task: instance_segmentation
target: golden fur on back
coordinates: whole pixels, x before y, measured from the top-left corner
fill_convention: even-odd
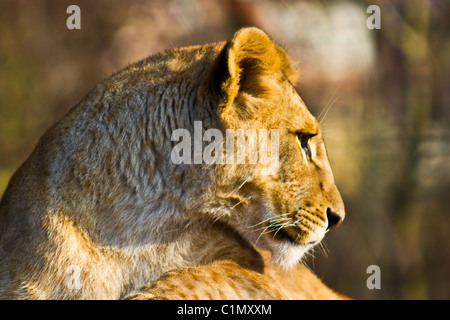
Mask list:
[[[261,288],[255,296],[277,298],[338,298],[305,268],[297,265],[303,254],[322,239],[326,231],[344,218],[343,204],[334,182],[317,122],[309,112],[293,86],[297,73],[285,51],[260,30],[252,27],[238,30],[231,41],[170,50],[131,65],[100,83],[62,119],[45,133],[30,156],[12,177],[0,204],[0,299],[117,299],[143,288],[156,288],[179,273],[179,280],[188,274],[206,276],[212,265],[223,268],[224,281],[234,274],[242,279],[241,284],[258,284]],[[196,121],[201,121],[204,129],[216,129],[225,134],[229,130],[276,130],[279,134],[279,166],[267,175],[267,168],[258,164],[175,164],[170,157],[175,144],[171,137],[173,131],[183,127],[192,133]],[[270,261],[260,253],[266,250],[272,252]]]
[[[168,272],[159,278],[126,296],[126,300],[282,300],[302,300],[347,299],[349,298],[326,287],[305,265],[299,264],[289,270],[281,269],[267,258],[268,253],[260,252],[264,258],[264,268],[261,272],[243,267],[231,260],[219,260],[203,266],[187,267]]]

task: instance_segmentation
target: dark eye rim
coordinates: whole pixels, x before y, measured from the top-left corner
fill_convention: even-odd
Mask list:
[[[318,134],[307,133],[299,131],[300,132],[296,132],[296,135],[300,143],[301,147],[304,151],[307,157],[310,158],[312,157],[311,150],[309,144],[309,143],[311,139],[312,138]]]

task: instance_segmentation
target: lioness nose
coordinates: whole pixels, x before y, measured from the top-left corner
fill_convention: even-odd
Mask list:
[[[326,214],[327,212],[328,225],[327,230],[331,229],[338,226],[342,221],[342,220],[341,216],[336,213],[329,208],[327,208]]]

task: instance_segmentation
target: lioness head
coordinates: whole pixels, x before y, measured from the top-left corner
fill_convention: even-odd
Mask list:
[[[203,177],[202,185],[206,188],[199,187],[207,196],[202,204],[196,204],[200,210],[214,215],[216,220],[221,220],[233,227],[239,234],[258,247],[271,250],[273,258],[286,267],[297,262],[307,250],[321,241],[328,230],[340,224],[344,217],[344,205],[333,178],[318,122],[310,113],[293,86],[297,74],[286,52],[272,41],[264,32],[255,28],[245,28],[237,32],[232,40],[226,43],[204,83],[207,93],[215,92],[219,98],[214,102],[196,106],[197,120],[202,120],[203,130],[218,129],[223,136],[223,158],[216,157],[222,150],[216,149],[208,155],[221,160],[201,166],[203,172],[213,172],[211,181]],[[238,144],[237,131],[245,135],[245,143]],[[269,155],[271,163],[258,162],[263,154]],[[212,141],[213,131],[205,132],[204,140]],[[229,162],[228,154],[233,152],[236,157]],[[246,158],[237,159],[239,152]]]

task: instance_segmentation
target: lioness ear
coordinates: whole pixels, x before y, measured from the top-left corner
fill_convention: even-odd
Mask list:
[[[268,35],[259,29],[254,27],[240,29],[235,33],[233,39],[227,43],[225,57],[226,61],[227,75],[222,84],[222,90],[226,96],[224,106],[230,106],[233,102],[239,92],[245,91],[255,94],[260,94],[270,89],[270,84],[263,80],[263,76],[272,74],[287,77],[293,84],[297,78],[297,74],[290,59],[285,51],[271,40]]]

